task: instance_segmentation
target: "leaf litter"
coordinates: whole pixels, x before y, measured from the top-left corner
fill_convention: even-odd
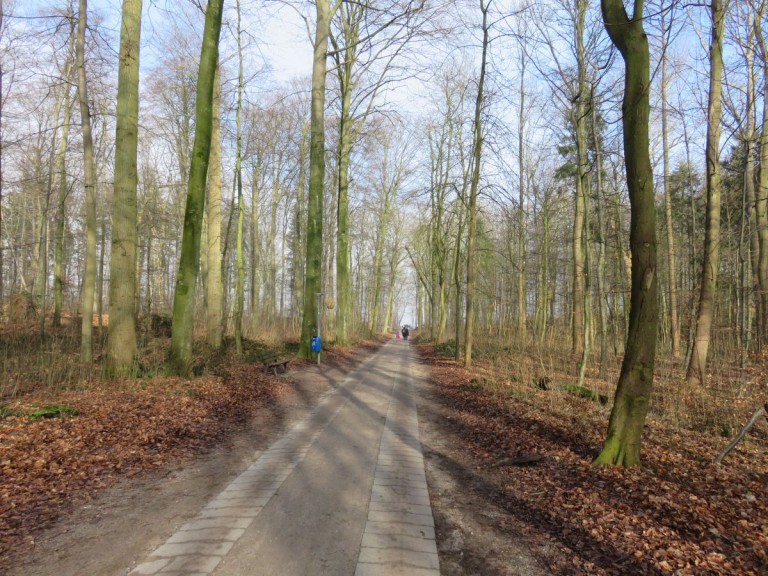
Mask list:
[[[648,418],[645,429],[641,468],[591,467],[591,462],[600,449],[607,424],[607,411],[594,409],[594,402],[564,394],[559,403],[533,383],[523,394],[512,394],[498,387],[477,385],[484,379],[435,353],[431,346],[420,345],[421,356],[430,366],[433,397],[439,398],[446,424],[463,445],[454,448],[466,455],[465,466],[474,466],[494,488],[485,492],[510,516],[509,538],[522,533],[527,540],[547,543],[532,550],[553,573],[596,575],[768,575],[768,440],[761,434],[734,450],[720,467],[711,460],[724,443],[724,438],[700,432],[677,428],[660,419]],[[541,458],[531,466],[516,466],[515,460],[533,454]]]

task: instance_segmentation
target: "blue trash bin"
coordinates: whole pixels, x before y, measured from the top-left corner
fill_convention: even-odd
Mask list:
[[[316,337],[311,337],[310,349],[312,353],[317,353],[321,352],[321,338],[318,336],[314,336]]]

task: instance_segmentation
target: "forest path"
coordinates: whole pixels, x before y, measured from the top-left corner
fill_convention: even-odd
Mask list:
[[[258,457],[253,463],[204,506],[196,518],[185,524],[132,570],[130,575],[285,575],[386,576],[399,574],[434,576],[439,574],[433,517],[427,490],[414,394],[414,380],[418,378],[417,359],[406,342],[390,341],[343,380],[337,389],[325,395],[317,407]]]

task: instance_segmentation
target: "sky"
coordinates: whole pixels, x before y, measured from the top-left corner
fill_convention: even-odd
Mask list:
[[[296,11],[283,2],[254,3],[250,0],[243,0],[243,30],[252,36],[262,59],[272,67],[271,76],[278,82],[285,82],[296,77],[309,77],[311,72],[312,50],[304,22]],[[177,6],[180,0],[143,0],[142,33],[142,57],[141,66],[144,70],[153,68],[156,51],[150,47],[163,32],[166,25],[165,20],[172,16],[167,13]],[[100,24],[114,39],[113,50],[118,50],[120,15],[122,2],[118,0],[88,0],[89,12],[98,14],[104,21]],[[51,14],[51,6],[61,6],[64,0],[16,0],[17,4],[12,13],[26,18],[42,14]],[[225,5],[226,14],[234,27],[235,1],[228,0]],[[222,30],[222,39],[230,33],[226,30]],[[254,16],[254,6],[259,10],[258,14]],[[313,16],[310,10],[308,16]]]

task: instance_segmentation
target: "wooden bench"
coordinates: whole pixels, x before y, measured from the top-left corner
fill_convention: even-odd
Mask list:
[[[267,352],[257,357],[257,360],[262,363],[265,372],[271,370],[276,376],[280,372],[287,372],[287,366],[290,360],[281,358],[279,354],[275,352]]]

